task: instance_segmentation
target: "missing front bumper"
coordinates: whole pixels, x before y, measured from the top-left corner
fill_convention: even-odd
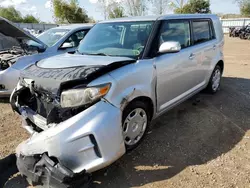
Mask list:
[[[81,186],[82,187],[88,187],[92,184],[91,175],[87,173],[84,169],[82,172],[78,173],[74,173],[70,170],[54,160],[47,156],[47,154],[43,154],[43,155],[26,156],[20,155],[17,159],[17,165],[18,169],[22,175],[26,176],[29,182],[30,182],[34,185],[42,185],[46,187],[59,188],[76,188]]]

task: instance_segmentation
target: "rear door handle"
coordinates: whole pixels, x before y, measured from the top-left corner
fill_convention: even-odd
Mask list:
[[[193,60],[195,58],[195,54],[191,53],[189,57],[190,60]]]

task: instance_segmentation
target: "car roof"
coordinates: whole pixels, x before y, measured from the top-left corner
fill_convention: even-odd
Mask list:
[[[156,19],[160,16],[137,16],[133,17],[126,17],[113,19],[107,20],[105,20],[98,23],[103,23],[118,22],[122,22],[137,21],[153,21],[158,20]]]
[[[119,18],[115,19],[107,20],[99,22],[100,23],[106,23],[121,22],[138,21],[154,21],[159,20],[176,19],[184,19],[201,18],[209,18],[213,19],[218,18],[217,15],[213,14],[168,14],[168,15],[150,16],[145,16],[127,17]]]
[[[170,14],[168,15],[164,15],[158,18],[160,20],[175,19],[195,19],[199,18],[201,19],[205,18],[203,19],[209,18],[214,19],[218,19],[218,16],[214,14]]]
[[[88,29],[92,28],[94,24],[73,24],[69,25],[62,25],[58,27],[55,28],[60,29],[65,29],[72,30],[81,28],[82,29]]]

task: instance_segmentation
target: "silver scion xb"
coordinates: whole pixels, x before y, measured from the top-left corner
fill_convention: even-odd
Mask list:
[[[200,15],[170,15],[158,17],[144,17],[124,18],[106,21],[96,24],[88,33],[75,54],[66,54],[49,58],[38,62],[23,71],[19,82],[11,97],[11,105],[23,118],[23,126],[31,133],[31,137],[19,145],[16,151],[17,155],[17,165],[20,172],[36,183],[40,182],[54,186],[58,183],[62,185],[74,184],[81,179],[81,175],[96,171],[109,165],[115,161],[129,150],[134,149],[140,142],[144,136],[150,122],[161,114],[204,89],[212,93],[216,93],[220,86],[220,82],[224,67],[223,54],[224,41],[221,23],[216,15]]]
[[[18,28],[12,23],[5,19],[0,17],[0,34],[11,37],[17,40],[20,44],[17,48],[16,46],[4,50],[0,49],[0,97],[10,96],[10,95],[17,84],[20,75],[20,71],[24,69],[31,64],[32,64],[43,59],[67,52],[75,51],[79,44],[81,40],[90,29],[92,26],[92,24],[81,24],[67,25],[54,28],[48,30],[38,36],[37,38],[29,34]]]

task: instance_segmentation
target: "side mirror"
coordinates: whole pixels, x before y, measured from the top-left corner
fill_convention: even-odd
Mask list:
[[[162,43],[159,49],[159,53],[161,54],[166,53],[176,53],[180,51],[181,50],[181,46],[179,42],[171,41],[167,42]]]
[[[40,53],[42,53],[46,51],[46,48],[38,48],[37,52],[38,51]]]
[[[67,42],[63,43],[63,45],[59,48],[62,49],[72,48],[74,46],[70,43]]]

